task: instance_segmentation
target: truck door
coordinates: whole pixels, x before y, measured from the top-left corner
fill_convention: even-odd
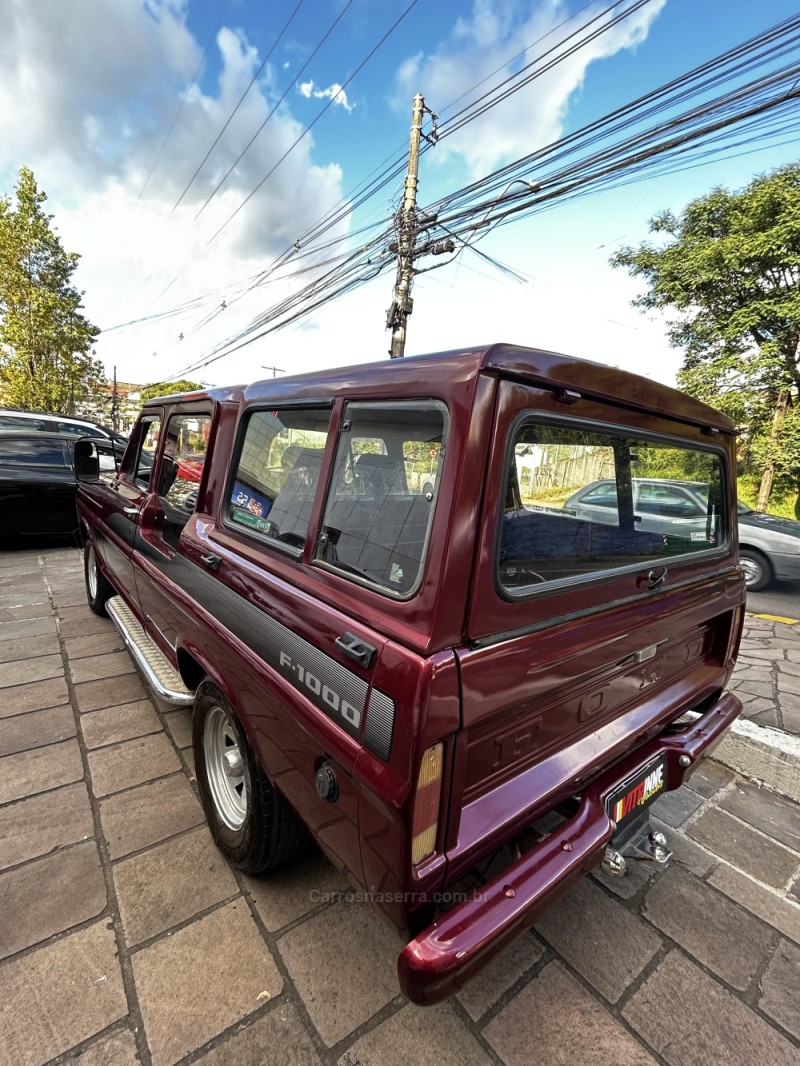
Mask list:
[[[133,559],[137,591],[146,630],[167,654],[174,651],[179,608],[172,592],[176,569],[181,563],[178,548],[181,532],[196,508],[202,480],[211,425],[211,411],[207,405],[171,412],[165,419],[160,451],[149,493],[141,508],[141,518],[137,529]]]
[[[142,505],[149,491],[163,415],[160,410],[152,410],[143,415],[136,427],[118,475],[110,479],[101,477],[100,481],[90,485],[84,485],[82,492],[94,512],[92,525],[97,552],[106,567],[115,586],[125,591],[129,600],[136,601],[136,591],[131,556]]]

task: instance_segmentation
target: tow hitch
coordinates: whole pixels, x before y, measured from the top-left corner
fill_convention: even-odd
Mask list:
[[[613,836],[606,849],[600,868],[609,876],[620,877],[627,873],[629,860],[654,862],[665,869],[673,855],[667,845],[667,839],[663,833],[653,829],[650,822],[649,813],[645,812],[642,816],[624,827],[622,831]]]

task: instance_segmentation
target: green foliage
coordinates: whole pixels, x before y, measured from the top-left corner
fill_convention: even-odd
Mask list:
[[[773,488],[780,493],[800,487],[800,366],[797,359],[800,322],[800,165],[794,164],[757,178],[738,193],[719,188],[689,204],[679,217],[668,210],[650,220],[650,232],[667,240],[623,248],[610,260],[613,267],[623,267],[646,283],[648,289],[633,303],[644,310],[665,309],[679,313],[669,324],[670,343],[685,350],[685,361],[678,380],[680,388],[727,413],[742,430],[740,441],[741,474],[761,474],[759,504],[764,508]]]
[[[202,390],[205,386],[190,380],[182,379],[182,380],[166,382],[160,382],[149,385],[142,389],[140,395],[142,402],[158,397],[174,394]]]
[[[16,189],[16,208],[9,197],[0,197],[0,404],[71,413],[77,400],[100,387],[103,377],[102,365],[89,351],[99,331],[80,312],[82,295],[70,282],[80,257],[75,253],[67,253],[50,225],[52,217],[42,210],[47,195],[38,189],[32,171],[22,167]]]

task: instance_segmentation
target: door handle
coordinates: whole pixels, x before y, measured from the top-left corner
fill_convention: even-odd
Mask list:
[[[362,640],[349,631],[341,636],[336,638],[335,643],[346,655],[358,663],[366,669],[370,667],[376,651],[375,647]]]
[[[139,515],[139,507],[123,507],[123,513],[127,515]]]

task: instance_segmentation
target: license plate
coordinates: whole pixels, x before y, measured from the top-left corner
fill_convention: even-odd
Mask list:
[[[658,757],[613,791],[607,799],[607,813],[619,827],[639,814],[666,790],[666,772],[663,757]]]

